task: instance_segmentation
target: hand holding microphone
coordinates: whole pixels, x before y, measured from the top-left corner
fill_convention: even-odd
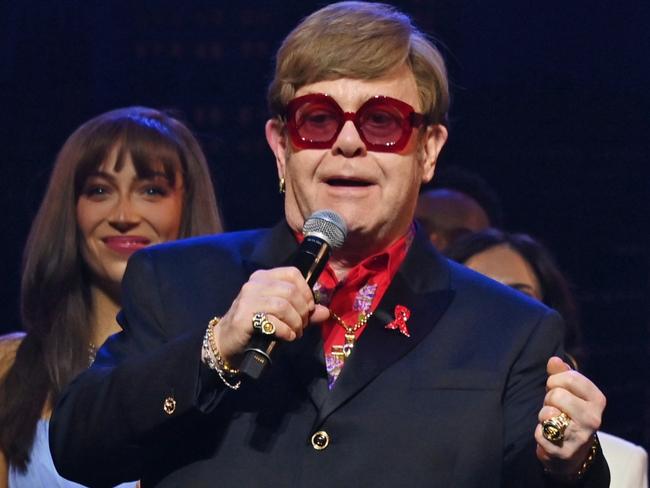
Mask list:
[[[292,259],[292,266],[256,271],[243,286],[231,307],[221,320],[214,332],[221,355],[232,365],[243,354],[238,370],[256,380],[271,362],[271,353],[279,341],[291,341],[301,337],[304,329],[310,322],[321,322],[329,318],[329,312],[325,307],[315,304],[312,289],[329,258],[331,249],[339,247],[343,244],[347,230],[345,223],[339,215],[331,211],[322,210],[315,213],[306,220],[303,229],[304,239]]]

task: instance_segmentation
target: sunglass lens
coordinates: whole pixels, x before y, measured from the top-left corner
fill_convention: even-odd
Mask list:
[[[306,141],[317,142],[324,142],[329,141],[335,136],[341,122],[341,114],[331,104],[316,102],[308,102],[297,109],[295,113],[295,125],[298,133],[301,138]]]
[[[368,143],[386,146],[392,145],[402,138],[404,130],[404,116],[395,108],[387,104],[374,104],[369,106],[359,114],[359,124],[364,136]]]

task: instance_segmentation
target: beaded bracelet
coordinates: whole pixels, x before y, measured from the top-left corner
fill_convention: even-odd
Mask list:
[[[594,434],[591,448],[587,457],[576,474],[575,477],[576,480],[580,480],[585,474],[594,461],[598,452],[599,446],[598,436]]]
[[[566,475],[564,476],[555,474],[546,468],[543,470],[552,477],[565,482],[573,483],[581,480],[594,462],[600,446],[597,435],[593,434],[593,441],[588,456],[581,465],[577,473],[570,475]]]
[[[228,365],[221,355],[216,345],[213,331],[215,326],[219,323],[220,317],[215,317],[209,321],[203,340],[202,347],[202,360],[208,367],[216,372],[224,384],[231,389],[236,390],[241,386],[241,379],[235,383],[231,383],[233,377],[239,375],[239,370]]]

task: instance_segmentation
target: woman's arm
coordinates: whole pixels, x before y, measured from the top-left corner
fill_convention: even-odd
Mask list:
[[[2,381],[7,372],[14,363],[16,351],[25,334],[21,332],[17,332],[1,336],[0,337],[0,381]],[[9,467],[4,453],[0,450],[0,488],[8,488],[8,477]]]
[[[0,488],[8,488],[8,465],[4,454],[0,451]]]
[[[25,332],[15,332],[0,336],[0,381],[2,381],[4,377],[13,364],[15,359],[16,352],[20,344],[25,336]]]

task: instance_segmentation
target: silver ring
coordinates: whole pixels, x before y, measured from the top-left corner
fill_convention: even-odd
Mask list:
[[[260,332],[265,335],[273,335],[276,330],[275,326],[267,317],[266,313],[262,312],[258,312],[253,315],[252,324],[255,330]]]

